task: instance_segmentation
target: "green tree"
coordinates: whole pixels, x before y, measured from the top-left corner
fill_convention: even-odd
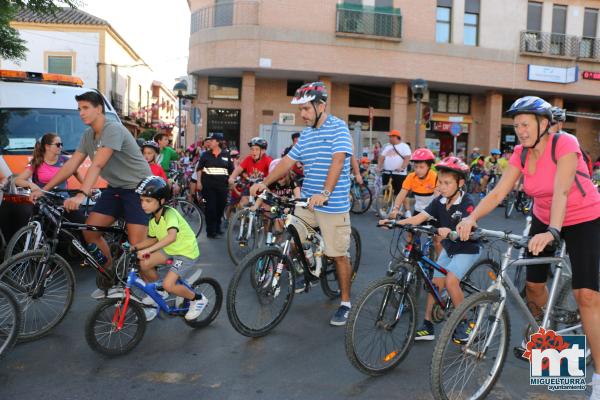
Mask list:
[[[152,128],[153,129],[148,129],[143,132],[137,137],[142,138],[145,140],[152,140],[157,133],[158,133],[157,130]]]
[[[0,58],[17,61],[24,60],[27,52],[26,41],[21,38],[18,31],[9,25],[20,9],[25,9],[40,14],[45,15],[49,14],[54,15],[61,5],[73,8],[77,8],[81,0],[0,0]]]

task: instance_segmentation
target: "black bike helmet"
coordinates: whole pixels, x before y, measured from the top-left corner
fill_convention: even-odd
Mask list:
[[[147,140],[149,141],[144,141],[142,145],[141,144],[141,149],[143,149],[146,147],[152,148],[156,153],[160,153],[160,148],[158,144],[158,143],[152,140]]]
[[[266,141],[265,139],[258,137],[254,137],[248,142],[248,146],[250,147],[254,146],[258,146],[263,149],[266,150],[268,145],[267,139]]]
[[[168,200],[171,196],[171,191],[166,181],[160,177],[156,176],[148,176],[140,182],[137,186],[135,192],[141,196],[154,198],[160,202],[161,199]]]

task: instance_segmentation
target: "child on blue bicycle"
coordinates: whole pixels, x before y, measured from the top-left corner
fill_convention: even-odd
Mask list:
[[[208,299],[200,293],[195,293],[182,284],[177,283],[178,279],[187,280],[192,284],[199,276],[201,271],[198,267],[199,249],[195,235],[191,228],[177,210],[165,205],[171,194],[169,186],[162,178],[155,176],[148,176],[137,186],[136,191],[140,196],[142,208],[147,214],[151,214],[148,230],[148,238],[136,245],[132,250],[137,251],[140,262],[140,273],[143,279],[149,282],[157,281],[159,277],[155,267],[173,260],[170,268],[163,281],[163,287],[167,292],[179,297],[190,300],[189,310],[184,317],[188,320],[193,320],[199,317],[208,304]]]
[[[438,173],[438,189],[442,195],[437,197],[417,215],[397,222],[399,224],[408,224],[417,225],[433,219],[437,220],[438,234],[442,239],[443,250],[439,256],[437,263],[449,272],[446,276],[436,270],[433,278],[433,282],[441,293],[445,286],[455,308],[464,300],[464,295],[460,286],[460,282],[464,275],[479,257],[479,245],[476,241],[455,242],[447,239],[448,234],[454,230],[461,219],[468,216],[474,209],[473,197],[461,190],[469,173],[469,167],[457,157],[447,157],[435,166]],[[430,293],[427,300],[425,316],[422,327],[417,330],[415,340],[419,341],[435,339],[433,323],[431,321],[434,302],[434,297]],[[468,339],[470,331],[470,325],[466,320],[454,332],[453,339],[457,342],[462,342]]]

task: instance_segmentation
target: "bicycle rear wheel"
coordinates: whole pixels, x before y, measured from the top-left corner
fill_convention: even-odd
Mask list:
[[[461,281],[461,286],[466,296],[474,293],[486,291],[496,279],[500,271],[500,267],[497,262],[491,259],[484,259],[477,262],[471,266]]]
[[[433,396],[435,400],[448,399],[484,399],[492,389],[500,375],[504,364],[510,339],[510,322],[505,308],[498,317],[497,310],[501,300],[497,292],[481,292],[473,295],[465,299],[457,309],[453,312],[444,326],[434,349],[431,367],[431,384]],[[468,324],[470,331],[468,342],[461,344],[457,344],[453,335],[460,324]],[[491,338],[490,344],[486,349],[485,344]],[[496,329],[492,329],[497,320]]]
[[[355,214],[362,214],[366,212],[370,207],[372,202],[372,194],[370,190],[367,185],[360,185],[356,184],[351,187],[351,196],[352,201],[351,206],[351,212]]]
[[[196,237],[198,237],[204,225],[205,218],[204,214],[200,208],[193,203],[181,198],[175,199],[175,207],[183,217],[187,221],[190,226]]]
[[[47,255],[46,250],[34,250],[15,255],[0,265],[0,281],[9,287],[18,299],[22,310],[22,323],[18,339],[20,341],[30,341],[43,336],[60,323],[71,307],[74,295],[75,278],[70,266],[63,258],[56,254],[50,255],[45,263],[43,262]],[[45,271],[41,277],[42,271]]]
[[[259,217],[257,213],[251,218],[249,209],[245,208],[237,211],[230,220],[227,229],[227,247],[229,255],[234,265],[238,265],[242,259],[255,249],[260,246],[261,237],[259,237]]]
[[[123,355],[131,351],[141,340],[145,332],[146,324],[146,316],[141,306],[134,301],[130,300],[125,311],[124,321],[122,329],[118,329],[118,322],[122,316],[124,306],[123,299],[108,299],[99,303],[87,319],[85,326],[85,335],[88,345],[96,352],[109,356]]]
[[[380,375],[396,367],[408,353],[413,344],[416,327],[415,301],[407,291],[402,291],[394,278],[386,278],[372,282],[359,298],[355,306],[351,309],[345,331],[345,347],[347,356],[354,367],[366,374],[375,376]],[[396,314],[400,312],[398,321],[396,321]]]
[[[505,214],[505,218],[510,218],[515,208],[516,200],[514,191],[511,191],[508,195],[506,199]]]
[[[336,265],[333,259],[325,256],[322,259],[323,265],[323,269],[320,280],[322,289],[326,296],[332,299],[339,297],[341,293],[337,275]],[[355,280],[360,263],[361,255],[361,240],[360,235],[357,229],[351,226],[351,232],[349,252],[349,258],[352,269],[351,281]]]
[[[222,306],[223,296],[222,288],[214,278],[204,277],[199,279],[192,283],[191,285],[197,293],[200,293],[207,298],[208,304],[201,314],[197,319],[190,321],[184,318],[184,322],[189,326],[196,329],[208,326],[218,315]]]
[[[21,310],[17,299],[10,289],[6,286],[0,283],[0,359],[9,352],[16,342],[21,322]]]
[[[4,256],[4,260],[6,260],[14,255],[25,251],[41,249],[45,242],[45,236],[38,225],[27,224],[29,225],[24,226],[14,233],[6,246]]]
[[[274,247],[265,247],[254,251],[244,258],[236,270],[229,284],[226,304],[228,317],[234,329],[244,336],[253,337],[260,337],[266,335],[280,323],[290,308],[294,295],[294,286],[295,274],[290,258],[282,254],[281,249]],[[283,268],[279,277],[276,272],[279,263],[283,263]]]

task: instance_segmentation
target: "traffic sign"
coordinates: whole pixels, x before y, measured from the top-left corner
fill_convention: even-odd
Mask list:
[[[460,135],[462,131],[462,128],[460,124],[458,123],[452,123],[452,124],[450,128],[450,133],[453,134],[451,135],[456,137]]]
[[[199,108],[197,107],[193,107],[191,111],[191,115],[190,116],[191,122],[195,125],[199,125],[201,118],[201,112]]]

